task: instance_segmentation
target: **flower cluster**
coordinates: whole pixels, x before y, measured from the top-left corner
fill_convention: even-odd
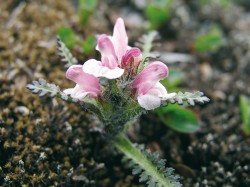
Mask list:
[[[87,61],[82,65],[73,65],[69,67],[66,73],[66,77],[76,83],[76,87],[64,90],[64,93],[74,98],[85,101],[85,99],[92,98],[101,103],[107,102],[110,100],[116,100],[116,106],[119,102],[124,104],[120,105],[125,110],[129,103],[136,99],[141,107],[147,110],[151,110],[160,106],[163,100],[170,99],[176,95],[175,93],[168,94],[166,89],[159,81],[167,77],[168,75],[168,67],[163,63],[159,61],[156,61],[146,64],[139,48],[132,47],[128,46],[128,39],[125,28],[123,19],[118,18],[115,24],[112,37],[105,34],[99,35],[98,37],[96,49],[101,53],[101,59],[100,61],[93,59]],[[106,92],[114,92],[108,94]]]
[[[123,19],[118,18],[115,24],[112,37],[104,34],[98,36],[96,49],[101,53],[101,60],[90,59],[82,65],[76,65],[77,61],[72,55],[60,38],[58,40],[58,45],[59,55],[63,57],[63,61],[68,61],[67,68],[66,77],[76,83],[75,87],[67,89],[62,92],[58,86],[48,83],[44,80],[40,79],[29,84],[27,86],[33,93],[37,93],[41,96],[49,94],[71,102],[76,102],[88,111],[94,114],[99,119],[102,130],[111,137],[113,137],[125,129],[126,123],[139,116],[145,111],[154,109],[160,106],[169,103],[175,103],[182,104],[184,101],[193,106],[197,102],[202,103],[210,101],[202,92],[197,92],[193,93],[187,92],[168,93],[166,89],[159,81],[168,76],[168,67],[163,63],[159,61],[152,61],[144,54],[149,54],[150,47],[143,45],[143,54],[139,48],[129,46]],[[150,34],[147,39],[144,35],[145,44],[152,44],[152,37],[156,34]]]

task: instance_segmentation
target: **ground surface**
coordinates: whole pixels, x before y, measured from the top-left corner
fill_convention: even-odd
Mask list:
[[[70,26],[78,32],[80,37],[84,38],[90,34],[111,33],[115,19],[119,16],[124,17],[127,27],[130,40],[132,45],[145,32],[144,28],[146,23],[139,5],[135,3],[122,1],[107,1],[100,4],[97,13],[91,18],[87,28],[77,28],[78,19],[73,3],[64,0],[60,1],[38,0],[25,2],[12,0],[0,0],[0,108],[0,186],[83,186],[145,186],[138,183],[136,177],[131,176],[131,171],[120,161],[121,155],[114,150],[95,128],[95,124],[91,116],[83,111],[80,107],[55,99],[45,97],[41,98],[30,93],[26,88],[26,84],[43,77],[49,82],[53,82],[64,88],[73,87],[72,83],[65,78],[65,69],[56,53],[56,40],[57,30],[62,26]],[[159,29],[162,46],[157,49],[162,54],[162,59],[166,58],[165,52],[177,52],[191,55],[195,60],[189,62],[167,63],[170,68],[176,68],[185,72],[186,78],[182,86],[188,91],[201,90],[211,99],[211,103],[193,108],[200,120],[201,130],[194,134],[184,134],[173,131],[162,124],[152,112],[142,116],[139,123],[131,130],[129,134],[133,141],[144,144],[152,150],[158,150],[168,161],[168,165],[176,169],[176,173],[180,175],[182,184],[186,187],[203,187],[207,186],[216,187],[222,186],[243,187],[250,186],[250,137],[242,133],[239,103],[239,94],[250,95],[250,81],[249,77],[250,67],[250,21],[249,4],[245,1],[239,1],[240,5],[233,5],[224,9],[215,4],[201,8],[197,3],[178,0],[172,8],[172,18]],[[222,30],[225,41],[224,45],[212,52],[196,52],[193,47],[193,40],[200,31],[212,23],[218,24]],[[77,58],[82,61],[98,54],[94,52],[88,56],[82,54],[77,47],[71,50]]]

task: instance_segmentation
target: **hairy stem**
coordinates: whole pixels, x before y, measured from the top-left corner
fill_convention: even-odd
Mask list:
[[[152,163],[141,151],[137,149],[129,139],[123,134],[119,134],[116,138],[114,143],[117,148],[118,149],[129,158],[133,160],[136,163],[143,169],[152,177],[162,186],[167,187],[173,187],[173,186],[170,181],[161,174],[159,173],[157,169]]]

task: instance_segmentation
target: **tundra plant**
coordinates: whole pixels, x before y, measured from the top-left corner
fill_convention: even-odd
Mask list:
[[[64,57],[63,61],[67,61],[69,67],[66,72],[66,77],[76,83],[75,87],[60,91],[59,87],[53,84],[50,84],[43,80],[35,81],[31,84],[27,85],[27,88],[42,95],[49,93],[53,96],[57,96],[65,100],[72,101],[80,104],[87,110],[97,116],[101,123],[104,134],[110,139],[119,150],[125,154],[126,160],[130,160],[130,166],[134,167],[133,174],[140,174],[140,182],[146,182],[150,186],[182,186],[172,174],[173,169],[165,168],[165,160],[159,160],[158,155],[149,153],[151,151],[146,151],[131,143],[126,137],[124,132],[130,121],[138,117],[147,110],[155,109],[164,104],[169,103],[177,103],[181,104],[185,101],[193,105],[196,102],[208,102],[209,100],[202,92],[188,93],[168,93],[165,87],[159,81],[168,76],[168,68],[163,62],[157,61],[150,61],[150,56],[144,56],[139,48],[129,46],[123,19],[118,18],[115,24],[112,37],[102,33],[98,36],[96,49],[101,53],[101,60],[90,59],[82,65],[78,65],[76,60],[65,46],[59,39],[59,47],[60,55]]]

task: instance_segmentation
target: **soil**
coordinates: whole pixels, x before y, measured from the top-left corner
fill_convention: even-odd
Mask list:
[[[90,19],[87,26],[82,28],[78,26],[78,18],[76,9],[77,1],[72,1],[63,0],[59,1],[41,0],[32,1],[0,0],[0,110],[0,186],[114,186],[118,187],[139,186],[146,186],[139,183],[137,176],[132,176],[131,171],[121,160],[122,156],[100,133],[92,116],[84,111],[77,105],[53,98],[36,96],[26,89],[26,84],[39,78],[43,78],[60,86],[62,89],[72,87],[73,83],[65,79],[65,69],[56,51],[56,37],[58,29],[63,26],[68,26],[74,29],[82,40],[91,34],[111,33],[116,18],[120,16],[124,18],[131,44],[135,43],[141,35],[146,33],[147,22],[138,1],[117,1],[107,0],[99,3],[97,11]],[[171,11],[171,19],[158,30],[161,36],[161,46],[154,50],[160,52],[163,62],[168,52],[172,52],[190,55],[195,60],[172,63],[165,61],[170,68],[179,69],[185,73],[186,79],[182,85],[187,91],[201,90],[212,100],[207,104],[191,108],[199,117],[201,129],[197,133],[189,134],[178,133],[163,125],[152,112],[143,115],[128,133],[132,141],[145,145],[153,151],[158,151],[162,158],[168,159],[167,166],[173,167],[181,178],[181,183],[186,187],[250,187],[250,136],[243,133],[239,102],[240,94],[250,96],[250,81],[249,77],[250,67],[250,22],[249,3],[243,0],[224,8],[215,3],[201,7],[198,1],[176,0]],[[217,24],[221,28],[225,42],[218,50],[210,52],[197,52],[193,45],[194,38],[205,28],[212,24]],[[98,55],[95,51],[86,57],[77,46],[71,50],[75,57],[81,62]]]

